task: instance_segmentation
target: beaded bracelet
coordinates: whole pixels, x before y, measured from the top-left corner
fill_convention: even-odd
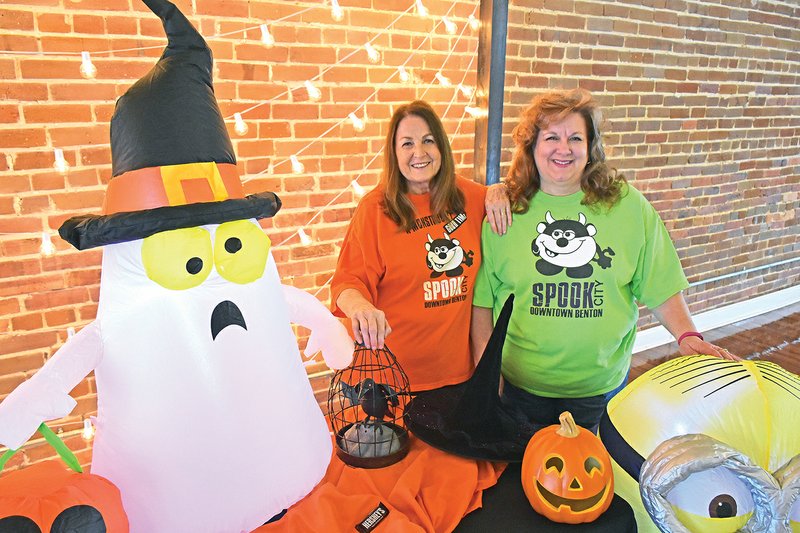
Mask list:
[[[694,331],[687,331],[680,335],[677,341],[677,344],[680,345],[683,340],[687,337],[697,337],[701,340],[705,340],[702,334],[698,332]]]

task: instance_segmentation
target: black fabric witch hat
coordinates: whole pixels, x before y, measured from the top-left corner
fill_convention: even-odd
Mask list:
[[[278,196],[268,192],[245,197],[237,170],[233,147],[215,97],[212,82],[212,54],[204,39],[174,4],[166,0],[143,0],[162,21],[169,42],[157,64],[118,99],[111,122],[112,179],[107,188],[104,215],[75,217],[66,221],[59,230],[61,237],[80,249],[145,238],[157,232],[242,219],[272,217],[281,206]]]
[[[501,372],[502,352],[514,299],[512,294],[506,301],[482,356],[471,378],[463,383],[422,392],[415,396],[406,407],[405,418],[407,428],[419,438],[430,445],[453,454],[470,458],[508,462],[521,462],[527,443],[537,428],[529,424],[522,413],[502,404],[498,393]]]

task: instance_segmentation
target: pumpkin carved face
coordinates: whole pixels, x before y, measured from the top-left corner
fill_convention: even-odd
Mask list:
[[[573,524],[593,521],[609,507],[613,498],[613,476],[609,456],[601,442],[593,433],[577,426],[569,413],[563,413],[560,418],[561,425],[553,425],[538,431],[531,439],[527,445],[522,464],[522,483],[524,491],[533,508],[539,513],[553,521]]]

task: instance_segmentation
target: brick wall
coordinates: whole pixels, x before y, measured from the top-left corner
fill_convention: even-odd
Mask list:
[[[800,95],[799,8],[789,2],[742,2],[731,8],[708,2],[652,1],[620,2],[514,0],[509,7],[506,134],[533,93],[549,87],[584,86],[596,93],[606,110],[609,157],[655,203],[675,240],[691,282],[798,258]],[[435,80],[439,72],[455,84],[476,85],[478,31],[466,24],[470,14],[479,15],[479,1],[423,0],[430,17],[418,17],[412,0],[340,0],[345,18],[335,22],[326,1],[180,0],[176,2],[206,37],[216,58],[215,92],[231,131],[247,193],[274,190],[285,203],[281,213],[264,223],[284,282],[308,290],[327,303],[327,287],[346,226],[357,199],[351,179],[368,189],[377,182],[381,158],[376,158],[392,106],[421,96],[435,104],[452,136],[460,174],[471,178],[474,122],[463,108],[474,99]],[[136,0],[6,0],[0,7],[0,248],[0,399],[28,377],[66,340],[69,328],[79,329],[96,316],[101,251],[75,252],[53,232],[70,215],[99,211],[110,174],[108,123],[115,99],[152,66],[166,43],[159,21]],[[702,283],[688,292],[693,311],[709,309],[797,284],[800,269],[796,261],[713,283]],[[96,413],[93,379],[87,379],[72,392],[79,404],[71,416],[55,423],[87,464],[91,447],[80,438],[81,418]],[[46,446],[34,443],[12,461],[11,468],[52,455]],[[79,73],[80,51],[90,51],[98,72],[95,80],[84,80]],[[321,399],[326,389],[325,366],[313,362],[307,367]],[[48,258],[39,253],[43,230],[51,232],[57,252]],[[53,169],[53,149],[62,149],[71,168],[65,175]],[[276,42],[271,49],[261,43],[259,25],[266,21]],[[234,112],[241,112],[250,130],[242,137],[233,131]],[[382,53],[379,63],[371,63],[363,46],[368,40]],[[322,95],[319,101],[310,100],[303,83],[312,79]],[[362,118],[367,117],[364,132],[357,132],[346,116],[351,112]],[[294,175],[288,158],[295,153],[306,170]],[[456,34],[448,34],[440,18],[446,14],[456,25]],[[403,82],[396,68],[401,64],[416,81]],[[301,228],[314,240],[303,245],[296,232]]]

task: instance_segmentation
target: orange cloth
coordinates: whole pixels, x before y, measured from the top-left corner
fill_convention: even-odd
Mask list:
[[[415,230],[404,232],[383,213],[380,203],[383,196],[381,187],[374,189],[361,200],[347,231],[331,286],[332,309],[335,315],[345,317],[335,304],[343,289],[354,288],[384,313],[392,329],[386,343],[409,378],[411,390],[416,392],[462,382],[468,379],[474,369],[469,346],[469,329],[474,282],[481,262],[480,234],[484,211],[485,186],[459,177],[456,184],[465,196],[465,213],[454,213],[442,220],[431,216],[429,194],[409,195],[417,216]],[[458,251],[449,252],[455,243],[463,253],[463,262]],[[431,256],[429,248],[439,248],[441,255]]]
[[[90,473],[77,473],[69,469],[59,460],[48,460],[3,475],[0,479],[0,532],[12,531],[3,519],[11,516],[24,517],[37,525],[41,531],[50,531],[56,521],[61,524],[52,531],[78,531],[95,518],[88,508],[93,508],[103,519],[108,530],[113,533],[127,533],[129,529],[128,519],[124,509],[119,489],[106,478]],[[79,512],[79,506],[87,506],[86,512]],[[67,510],[75,511],[72,516]]]
[[[290,508],[284,517],[273,523],[265,525],[254,531],[260,533],[325,533],[351,532],[382,503],[390,511],[374,530],[377,533],[436,533],[451,532],[466,514],[481,506],[483,490],[496,484],[506,465],[461,458],[436,449],[410,435],[410,447],[408,455],[398,463],[379,469],[362,469],[347,466],[334,454],[325,476],[310,494]]]

